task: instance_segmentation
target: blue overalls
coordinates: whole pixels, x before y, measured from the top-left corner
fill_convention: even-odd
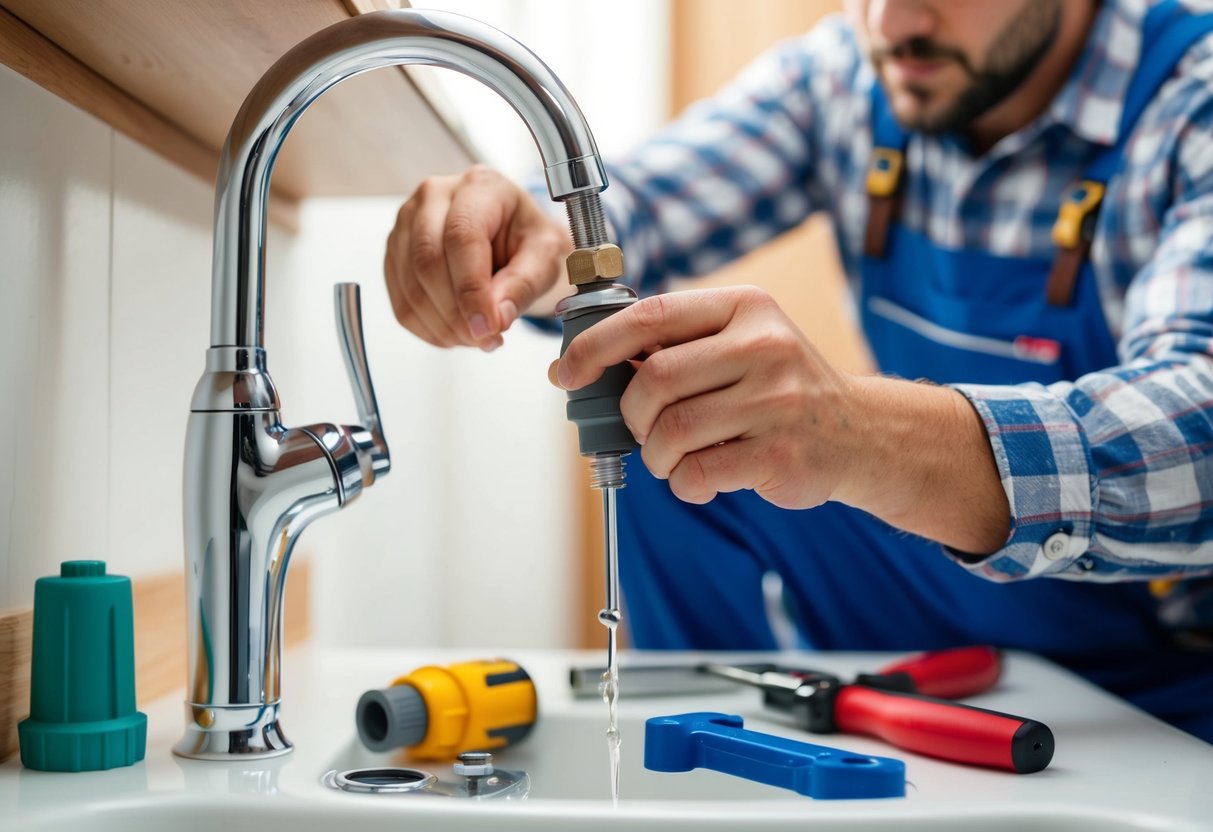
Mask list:
[[[1046,579],[999,584],[974,576],[947,558],[936,544],[904,534],[859,511],[832,502],[810,511],[782,511],[749,491],[721,495],[705,507],[683,503],[640,465],[632,465],[619,501],[620,576],[633,645],[659,649],[770,649],[776,647],[760,587],[764,573],[775,571],[782,577],[784,598],[806,648],[828,650],[916,650],[985,643],[1041,653],[1178,726],[1213,742],[1213,652],[1186,651],[1158,619],[1158,601],[1143,583],[1102,584]],[[1117,365],[1115,345],[1104,318],[1091,265],[1080,259],[1068,304],[1046,301],[1045,286],[1055,261],[1008,258],[973,250],[947,250],[893,220],[888,229],[883,257],[865,257],[861,270],[862,324],[882,371],[913,379],[1001,384],[1068,379]],[[1143,109],[1192,43],[1213,28],[1212,16],[1190,16],[1173,2],[1163,2],[1147,16],[1141,63],[1127,96],[1118,145],[1103,152],[1085,172],[1096,188],[1117,173],[1125,142]],[[892,119],[878,83],[873,93],[876,149],[904,150],[908,138]],[[1067,197],[1080,204],[1091,197],[1085,187]]]

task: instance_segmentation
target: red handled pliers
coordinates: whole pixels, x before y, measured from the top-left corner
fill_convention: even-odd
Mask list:
[[[1038,721],[953,702],[951,698],[969,696],[991,688],[1001,675],[1001,656],[995,648],[980,646],[921,653],[890,665],[873,674],[861,674],[849,684],[831,674],[770,664],[704,666],[707,672],[761,688],[766,706],[792,714],[800,727],[815,733],[843,733],[876,737],[904,749],[947,760],[1023,773],[1039,772],[1050,763],[1055,745],[1051,730]]]

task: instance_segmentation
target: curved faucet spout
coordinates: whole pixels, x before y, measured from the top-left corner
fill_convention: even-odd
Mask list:
[[[291,747],[278,722],[280,636],[283,592],[291,550],[304,527],[317,517],[342,508],[390,470],[391,461],[365,356],[356,285],[338,285],[335,295],[338,331],[362,425],[319,424],[288,429],[280,420],[278,395],[266,367],[263,300],[267,199],[274,160],[290,129],[313,100],[347,77],[383,66],[417,63],[448,67],[479,79],[502,95],[527,123],[543,159],[551,197],[567,202],[575,244],[590,249],[608,242],[598,194],[607,183],[589,128],[566,88],[532,52],[493,28],[456,14],[403,10],[372,13],[343,21],[303,41],[274,64],[249,94],[231,127],[221,160],[216,193],[211,342],[204,373],[195,390],[186,436],[184,490],[189,678],[186,733],[174,752],[187,757],[219,760],[284,754]],[[592,275],[603,252],[592,250]]]
[[[330,87],[354,75],[388,65],[422,64],[446,67],[479,79],[506,99],[526,123],[542,156],[549,190],[554,201],[603,190],[607,181],[590,129],[571,95],[546,65],[528,49],[501,32],[475,20],[451,13],[407,9],[370,13],[330,26],[298,44],[277,61],[251,91],[234,121],[223,151],[217,180],[211,346],[263,347],[263,299],[266,204],[272,167],[284,138],[306,108]]]

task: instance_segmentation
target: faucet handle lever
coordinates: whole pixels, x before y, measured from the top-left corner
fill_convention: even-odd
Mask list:
[[[373,470],[378,474],[386,473],[390,468],[390,451],[384,436],[364,342],[359,283],[344,282],[334,285],[334,299],[338,336],[350,381],[360,421],[373,440],[374,449],[370,451]]]

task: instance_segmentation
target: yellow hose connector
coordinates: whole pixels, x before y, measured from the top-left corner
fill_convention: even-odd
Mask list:
[[[367,691],[360,700],[355,714],[358,732],[364,744],[375,752],[407,747],[410,757],[419,760],[451,760],[463,751],[500,749],[519,741],[529,733],[537,717],[537,698],[532,678],[516,663],[502,658],[458,663],[445,666],[424,666],[396,679],[389,688]]]

